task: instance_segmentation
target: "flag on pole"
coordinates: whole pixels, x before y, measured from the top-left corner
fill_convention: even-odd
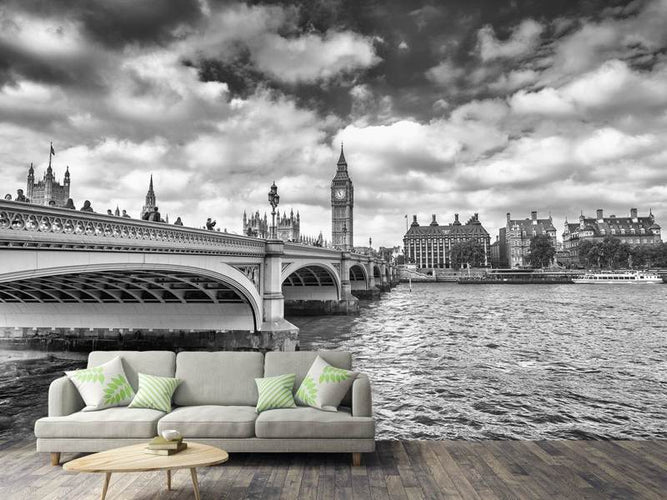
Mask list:
[[[51,155],[55,156],[55,151],[51,142],[50,151]]]

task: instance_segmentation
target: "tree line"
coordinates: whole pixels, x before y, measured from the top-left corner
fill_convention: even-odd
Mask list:
[[[667,244],[661,242],[651,245],[644,245],[632,246],[626,243],[622,243],[619,238],[608,236],[601,241],[596,242],[585,240],[579,244],[579,257],[580,263],[588,267],[615,269],[622,268],[644,268],[667,267]]]

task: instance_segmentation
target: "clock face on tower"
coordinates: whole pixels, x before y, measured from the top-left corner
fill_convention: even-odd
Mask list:
[[[334,191],[334,195],[335,199],[340,200],[344,199],[346,195],[346,193],[345,189],[337,189]]]

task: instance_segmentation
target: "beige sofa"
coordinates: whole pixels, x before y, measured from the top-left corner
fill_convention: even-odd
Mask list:
[[[230,452],[352,452],[354,462],[359,464],[361,453],[375,450],[375,424],[372,412],[371,386],[368,377],[362,374],[356,379],[337,412],[327,412],[307,407],[269,410],[258,415],[255,410],[258,394],[254,379],[288,373],[296,373],[295,391],[299,386],[318,353],[328,363],[341,368],[352,369],[350,352],[334,351],[269,352],[265,355],[254,352],[181,352],[177,354],[169,351],[94,351],[89,354],[88,367],[98,366],[117,356],[121,356],[127,378],[136,392],[138,385],[138,373],[178,378],[182,381],[174,394],[174,407],[170,413],[149,409],[118,407],[82,413],[84,403],[72,382],[66,376],[55,380],[49,388],[48,416],[36,421],[37,452],[51,452],[51,463],[58,464],[61,452],[95,452],[126,445],[146,442],[163,429],[177,429],[187,439],[220,447]]]

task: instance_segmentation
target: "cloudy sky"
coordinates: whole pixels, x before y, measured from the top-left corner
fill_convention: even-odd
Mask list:
[[[355,244],[400,244],[405,227],[404,214],[417,214],[425,224],[434,212],[445,223],[458,211],[465,220],[475,211],[493,236],[509,211],[517,217],[552,214],[560,233],[564,219],[601,208],[621,216],[636,206],[643,215],[651,208],[664,227],[667,220],[667,0],[616,1],[612,0],[441,0],[297,0],[293,2],[217,2],[205,0],[4,0],[0,6],[0,179],[2,194],[24,187],[27,167],[33,161],[40,176],[48,163],[49,141],[54,141],[57,176],[70,166],[75,204],[89,198],[98,212],[118,206],[137,216],[152,172],[161,212],[197,227],[210,215],[230,231],[241,232],[242,210],[265,210],[267,189],[275,178],[283,207],[301,211],[303,233],[330,235],[330,184],[342,140],[355,188]]]

